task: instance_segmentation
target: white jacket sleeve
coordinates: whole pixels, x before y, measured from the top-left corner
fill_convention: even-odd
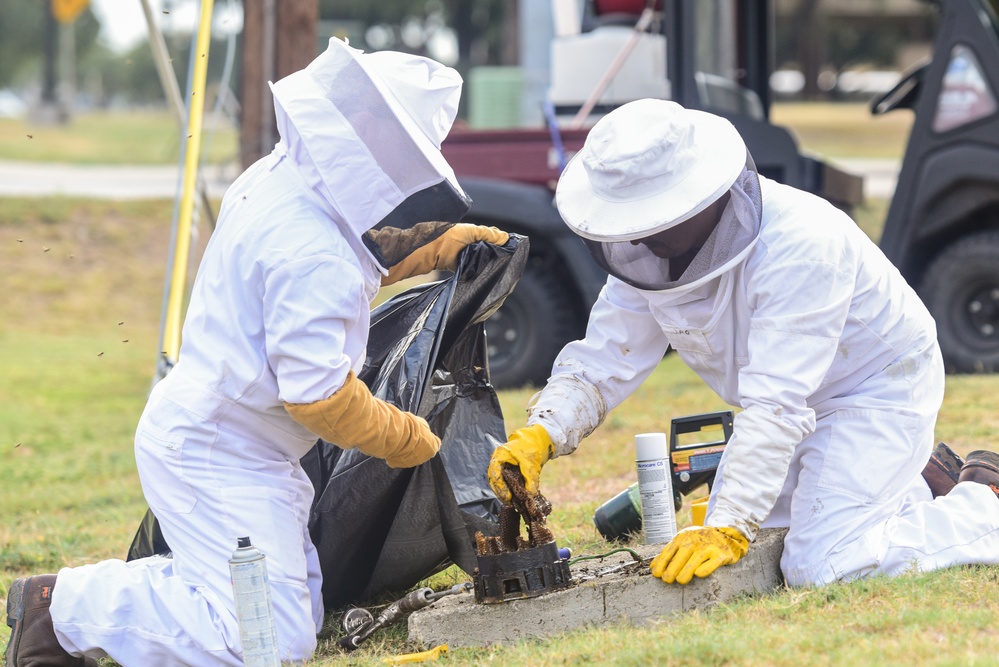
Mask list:
[[[356,359],[362,359],[367,339],[368,320],[368,301],[359,272],[348,263],[332,255],[307,257],[287,263],[269,274],[264,285],[264,325],[266,332],[268,362],[278,381],[280,399],[286,403],[307,404],[325,399],[342,387]]]
[[[556,359],[551,378],[528,409],[528,425],[542,424],[553,441],[555,456],[572,453],[582,439],[591,433],[603,420],[608,412],[618,405],[644,381],[661,360],[668,346],[668,342],[641,292],[614,278],[609,278],[591,310],[585,338],[566,345]]]
[[[751,541],[772,509],[784,483],[795,447],[815,429],[815,415],[808,401],[821,384],[835,358],[854,295],[857,264],[848,242],[835,234],[810,233],[808,238],[788,239],[787,233],[776,238],[775,245],[756,255],[748,267],[748,301],[751,313],[748,346],[749,363],[739,373],[740,404],[745,410],[735,417],[732,437],[724,455],[722,475],[714,491],[714,506],[706,525],[736,527]]]

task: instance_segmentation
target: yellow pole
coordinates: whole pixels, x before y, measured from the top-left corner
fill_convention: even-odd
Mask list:
[[[164,328],[163,351],[168,362],[175,364],[179,355],[183,307],[189,258],[194,202],[200,153],[202,126],[213,9],[213,0],[202,0],[196,47],[187,133],[187,144],[174,257]]]

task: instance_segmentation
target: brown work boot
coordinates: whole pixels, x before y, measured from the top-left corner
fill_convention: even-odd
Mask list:
[[[960,482],[969,481],[987,485],[999,496],[999,453],[983,450],[971,452],[961,470],[959,477]]]
[[[945,495],[957,484],[964,461],[944,443],[940,442],[935,447],[928,462],[922,472],[922,476],[928,485],[934,498]]]
[[[61,647],[55,635],[49,610],[52,592],[56,582],[56,575],[48,574],[14,580],[9,589],[7,603],[7,624],[12,629],[5,655],[7,667],[82,667],[98,664],[92,660],[72,656]]]

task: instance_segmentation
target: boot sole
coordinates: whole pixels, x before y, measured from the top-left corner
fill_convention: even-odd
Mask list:
[[[7,667],[17,667],[15,660],[19,644],[19,624],[24,618],[24,599],[23,595],[25,582],[22,578],[13,582],[8,592],[6,624],[12,629],[5,655]]]
[[[999,453],[986,450],[979,450],[970,453],[962,469],[961,476],[961,481],[969,481],[986,485],[999,497]]]
[[[999,454],[991,451],[981,450],[969,454],[968,459],[964,465],[970,467],[979,467],[999,473]]]
[[[934,498],[948,494],[958,482],[961,468],[965,462],[943,442],[939,442],[934,448],[929,459],[922,472],[922,476],[929,487]]]
[[[961,469],[964,465],[965,461],[943,442],[939,442],[934,449],[930,458],[930,462],[947,475],[956,483]]]
[[[961,471],[977,468],[999,475],[999,454],[986,450],[978,450],[970,453]]]

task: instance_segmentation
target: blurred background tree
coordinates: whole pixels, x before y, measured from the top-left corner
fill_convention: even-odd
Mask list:
[[[318,52],[330,35],[348,36],[352,44],[366,50],[396,49],[430,56],[457,68],[463,74],[480,65],[518,65],[521,38],[517,21],[521,3],[511,0],[312,0],[318,4]],[[805,98],[836,97],[836,91],[821,81],[833,82],[832,74],[855,68],[903,68],[899,54],[919,55],[906,50],[907,44],[925,44],[931,39],[935,20],[932,2],[885,0],[775,0],[777,68],[792,68],[803,73]],[[136,43],[123,52],[115,51],[97,37],[101,27],[93,10],[87,7],[73,24],[75,58],[81,104],[99,106],[118,104],[155,104],[163,101],[147,42]],[[38,96],[44,82],[47,48],[53,49],[57,39],[46,20],[45,9],[50,0],[3,0],[0,4],[0,88],[15,88],[30,96]],[[186,76],[190,34],[177,27],[166,32],[174,67],[182,81]],[[219,74],[221,62],[213,50],[225,48],[224,40],[213,41],[211,78]],[[198,0],[163,0],[168,6],[196,5]],[[996,7],[999,0],[989,0]]]
[[[776,69],[791,73],[801,83],[789,91],[776,91],[777,99],[837,100],[871,96],[871,90],[849,90],[840,85],[842,73],[886,73],[885,82],[929,54],[936,18],[933,2],[916,0],[774,0]],[[475,67],[518,66],[529,37],[524,25],[528,4],[543,0],[272,0],[276,11],[287,12],[290,7],[308,2],[315,6],[315,29],[297,47],[313,56],[324,48],[329,36],[347,37],[353,45],[368,51],[392,49],[427,55],[458,69],[468,82]],[[165,106],[165,99],[147,39],[116,49],[99,38],[101,13],[88,6],[72,25],[74,74],[72,106],[77,109]],[[35,105],[54,75],[53,54],[60,45],[57,27],[45,11],[51,0],[0,0],[0,92],[10,88]],[[192,26],[159,15],[173,70],[182,86],[187,77]],[[229,44],[224,34],[216,34],[212,42],[208,76],[210,93],[218,89]],[[238,34],[238,54],[229,85],[235,101],[242,102],[247,91],[242,80],[244,34]],[[178,10],[198,7],[198,0],[151,0],[157,8]],[[228,0],[239,11],[266,0]],[[116,4],[138,6],[140,0],[116,0]],[[215,0],[216,14],[227,0]],[[238,123],[235,102],[229,115]],[[467,107],[458,112],[467,119]]]
[[[45,45],[57,39],[57,34],[47,34],[47,0],[4,0],[0,5],[0,88],[23,85],[39,81],[43,73]],[[76,55],[86,54],[94,48],[100,28],[99,22],[89,9],[84,11],[76,21]]]
[[[517,59],[516,19],[518,3],[507,0],[396,0],[392,2],[369,2],[365,0],[320,0],[320,19],[349,32],[355,46],[373,50],[393,49],[434,57],[462,71],[472,66],[491,64],[515,64]]]
[[[148,40],[143,39],[123,51],[115,51],[98,38],[101,28],[100,22],[90,7],[86,8],[70,26],[60,26],[47,11],[50,0],[3,0],[0,4],[0,89],[16,89],[31,103],[36,104],[42,99],[46,82],[47,68],[58,69],[57,59],[64,57],[74,64],[73,107],[80,109],[132,106],[163,106],[165,101]],[[165,33],[171,58],[171,65],[179,81],[185,81],[188,68],[191,37],[190,32],[173,31]],[[209,81],[219,81],[224,61],[223,55],[227,46],[225,39],[216,38],[212,40],[209,64]],[[59,53],[59,29],[73,30],[73,53],[69,56]]]

